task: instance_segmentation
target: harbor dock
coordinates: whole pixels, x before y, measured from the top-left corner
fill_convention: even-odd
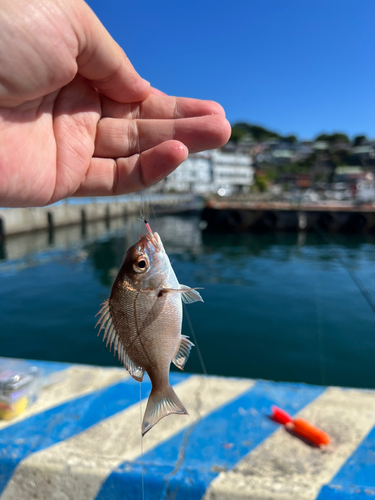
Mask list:
[[[208,230],[217,231],[308,231],[317,228],[329,232],[346,232],[369,233],[375,232],[375,205],[371,204],[365,205],[348,205],[331,202],[323,204],[303,204],[284,202],[261,202],[209,199],[206,204],[202,214],[202,218]]]
[[[84,229],[88,223],[96,221],[106,221],[123,218],[129,215],[139,215],[140,206],[145,213],[170,214],[202,210],[202,222],[208,230],[215,231],[309,231],[317,228],[329,232],[342,232],[375,233],[375,205],[347,205],[335,203],[321,204],[300,204],[285,202],[208,199],[204,205],[194,194],[156,194],[145,197],[138,195],[127,195],[117,198],[71,199],[46,207],[0,209],[0,241],[11,235],[45,230],[50,231],[60,227],[80,226]]]
[[[265,499],[322,500],[372,498],[375,494],[375,391],[266,381],[171,373],[171,382],[189,412],[189,416],[173,415],[163,419],[144,437],[142,451],[140,428],[140,387],[124,369],[32,361],[53,383],[42,390],[37,400],[23,413],[12,420],[0,420],[0,500],[7,500],[71,500],[132,500],[142,498],[142,480],[145,500],[156,499],[224,500]],[[277,405],[292,415],[305,418],[331,435],[331,444],[324,450],[313,446],[269,419],[272,405]],[[151,387],[148,378],[141,385],[142,413]]]

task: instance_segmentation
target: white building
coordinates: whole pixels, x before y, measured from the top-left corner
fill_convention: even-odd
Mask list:
[[[185,162],[167,177],[163,186],[164,190],[168,191],[185,192],[189,191],[198,194],[218,193],[224,195],[228,195],[236,192],[240,192],[248,189],[254,183],[254,171],[250,156],[246,155],[224,153],[219,150],[213,150],[200,153],[191,154]]]
[[[168,176],[164,185],[164,189],[168,191],[187,192],[193,192],[197,194],[203,194],[210,189],[212,175],[211,174],[211,164],[209,156],[206,152],[202,153],[190,154],[186,161],[182,163],[179,167]]]
[[[252,166],[252,161],[250,155],[236,154],[227,154],[223,153],[218,150],[211,151],[212,175],[212,187],[211,192],[215,192],[224,195],[228,195],[245,191],[254,183],[254,169]]]

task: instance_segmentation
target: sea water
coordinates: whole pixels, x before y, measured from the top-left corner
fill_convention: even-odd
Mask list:
[[[199,215],[189,216],[166,216],[150,219],[152,229],[159,232],[180,283],[194,287],[204,287],[201,291],[204,302],[188,305],[187,310],[208,374],[334,385],[375,388],[375,315],[369,303],[375,299],[374,235],[320,235],[316,233],[210,234],[200,229]],[[94,317],[101,304],[108,296],[126,249],[138,240],[144,225],[136,218],[92,224],[10,238],[0,247],[0,356],[119,366],[118,360],[105,347],[94,328],[96,321]],[[195,347],[186,366],[187,372],[202,373],[202,368]],[[192,333],[185,318],[182,332],[191,337]]]

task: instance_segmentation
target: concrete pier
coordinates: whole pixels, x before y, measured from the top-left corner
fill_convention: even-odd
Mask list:
[[[189,416],[171,415],[160,421],[143,439],[143,455],[141,451],[140,420],[140,386],[121,368],[104,368],[43,362],[32,362],[48,375],[58,375],[57,383],[44,388],[38,400],[24,413],[10,421],[0,421],[0,500],[7,500],[110,500],[132,500],[142,498],[142,475],[146,500],[177,499],[233,500],[257,499],[304,500],[365,499],[375,496],[375,391],[240,379],[171,373],[171,382],[189,412]],[[330,434],[332,442],[326,450],[317,448],[287,431],[268,418],[273,403],[293,415],[304,417]],[[141,385],[142,412],[150,390],[150,383],[147,378]]]
[[[147,214],[152,203],[152,210],[156,213],[175,213],[198,208],[197,201],[193,195],[142,195],[138,194],[118,197],[88,199],[70,199],[50,206],[35,208],[0,209],[0,239],[13,234],[42,230],[52,230],[56,227],[75,225],[84,225],[89,222],[119,218],[132,214],[139,214],[140,208]]]
[[[332,204],[320,205],[294,204],[282,202],[264,202],[258,203],[242,201],[232,201],[210,200],[206,204],[201,218],[207,224],[207,229],[215,231],[278,231],[297,231],[304,230],[308,231],[317,228],[329,232],[347,232],[370,233],[375,232],[375,205],[352,206],[348,205]]]

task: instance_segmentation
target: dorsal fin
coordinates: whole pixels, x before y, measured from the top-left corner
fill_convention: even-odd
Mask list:
[[[143,381],[144,371],[141,367],[136,366],[127,353],[120,337],[117,332],[113,323],[110,310],[109,299],[106,299],[103,304],[97,315],[101,314],[95,326],[95,328],[100,325],[98,336],[103,328],[104,330],[103,341],[107,339],[106,346],[109,344],[109,348],[111,352],[112,344],[114,345],[114,356],[118,352],[118,358],[123,364],[133,378],[138,381]]]

